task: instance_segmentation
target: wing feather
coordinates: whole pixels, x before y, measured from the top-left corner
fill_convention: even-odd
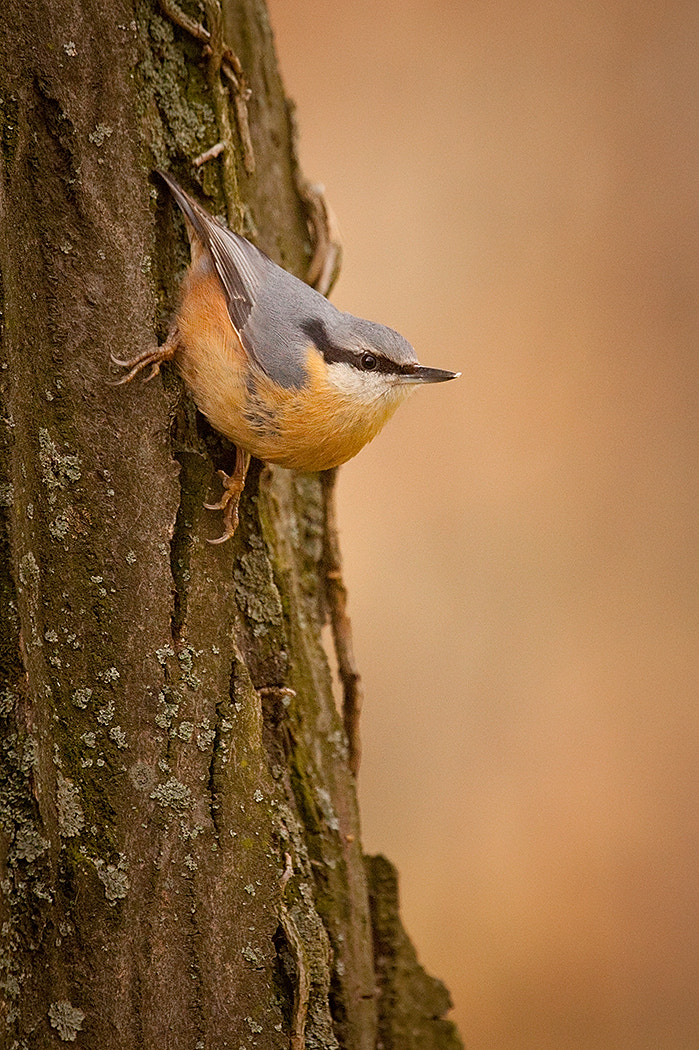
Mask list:
[[[228,311],[231,321],[241,338],[261,286],[272,264],[268,257],[248,241],[223,226],[182,189],[168,173],[158,169],[158,174],[168,185],[177,203],[210,256],[225,292]]]

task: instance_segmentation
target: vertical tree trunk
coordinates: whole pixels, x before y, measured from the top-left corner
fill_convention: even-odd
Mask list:
[[[203,193],[279,262],[303,276],[311,254],[302,201],[297,191],[291,126],[262,0],[229,0],[224,9],[225,41],[238,53],[251,95],[232,98],[217,63],[216,0],[205,4],[213,51],[145,0],[54,0],[29,4],[14,0],[0,19],[5,67],[0,74],[2,130],[2,232],[0,256],[3,301],[0,586],[2,592],[0,829],[1,907],[0,985],[7,1047],[36,1048],[72,1041],[90,1048],[333,1048],[374,1050],[380,1021],[383,1047],[418,1046],[387,1023],[397,1001],[385,963],[392,950],[385,936],[377,995],[372,924],[353,780],[319,634],[325,615],[322,490],[319,479],[257,465],[250,473],[234,541],[210,547],[218,522],[201,507],[215,487],[215,468],[230,466],[232,449],[198,416],[173,372],[145,386],[110,387],[110,355],[128,359],[164,335],[186,249],[181,225],[147,180],[154,164],[174,169],[193,185],[192,159],[223,140],[225,151],[198,171]],[[438,1021],[446,1035],[435,1047],[459,1045],[449,1023]],[[429,1029],[434,1005],[416,1008]],[[378,879],[372,896],[374,917],[382,897]]]

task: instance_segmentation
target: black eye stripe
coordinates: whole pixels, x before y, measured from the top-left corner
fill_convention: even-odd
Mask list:
[[[327,330],[323,322],[319,319],[310,319],[301,323],[301,328],[325,358],[327,360],[345,360],[346,356],[338,357],[347,353],[339,347],[332,343]]]
[[[375,349],[358,351],[346,349],[333,343],[323,322],[316,318],[302,322],[301,328],[324,357],[326,363],[348,363],[362,372],[370,372],[396,375],[401,374],[411,374],[414,370],[414,365],[410,363],[400,365],[385,356]],[[376,360],[376,366],[367,368],[361,360],[368,355]]]

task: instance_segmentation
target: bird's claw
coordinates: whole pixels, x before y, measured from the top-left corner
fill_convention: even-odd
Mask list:
[[[149,374],[144,378],[144,382],[148,382],[158,374],[160,370],[161,359],[157,355],[157,351],[153,351],[146,354],[128,361],[120,360],[110,354],[111,363],[121,367],[130,369],[127,374],[116,380],[111,380],[110,385],[116,386],[126,384],[130,382],[146,367],[150,364],[152,366]]]
[[[250,460],[249,454],[239,449],[237,449],[236,466],[233,474],[229,475],[224,470],[218,470],[217,474],[222,480],[224,488],[220,501],[214,504],[203,504],[206,510],[223,510],[224,530],[221,536],[216,539],[206,541],[213,545],[222,544],[234,535],[239,522],[239,505]]]
[[[221,499],[216,503],[204,503],[205,509],[214,510],[225,510],[234,495],[233,478],[235,477],[227,474],[224,470],[218,470],[217,475],[223,481],[224,490]]]
[[[164,344],[154,349],[146,351],[130,360],[122,360],[110,353],[110,359],[116,366],[129,369],[128,373],[117,380],[110,381],[110,385],[123,385],[132,381],[142,370],[150,365],[151,369],[150,373],[145,377],[144,382],[148,382],[159,373],[161,364],[174,358],[177,347],[178,332],[175,328],[168,336]]]

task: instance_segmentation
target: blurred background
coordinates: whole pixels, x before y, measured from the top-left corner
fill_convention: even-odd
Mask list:
[[[365,849],[386,853],[400,868],[403,918],[425,966],[448,983],[467,1050],[697,1050],[699,1043],[699,731],[697,632],[699,140],[699,7],[694,0],[444,0],[268,0],[287,92],[297,101],[304,174],[323,184],[342,230],[346,260],[332,300],[343,309],[392,325],[409,338],[424,363],[464,372],[454,383],[418,391],[375,442],[340,472],[340,519],[357,654],[366,687],[360,784]]]

